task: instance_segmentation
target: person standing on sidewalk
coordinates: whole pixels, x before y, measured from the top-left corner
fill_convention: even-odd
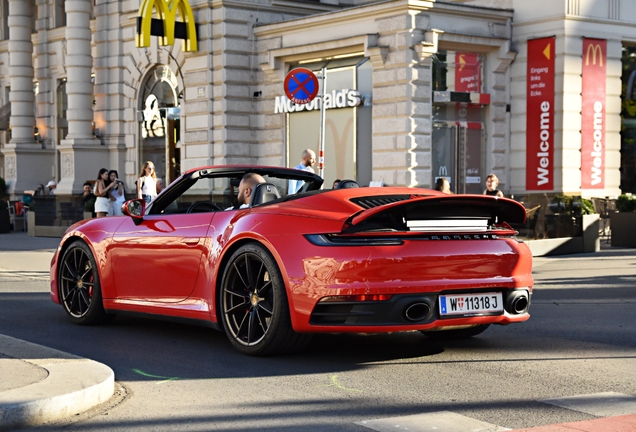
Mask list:
[[[157,175],[156,177],[154,162],[148,161],[142,166],[142,171],[137,181],[137,197],[143,199],[149,204],[157,195],[156,184]]]
[[[314,151],[310,149],[305,149],[302,153],[302,160],[300,164],[294,167],[296,169],[306,171],[313,173],[316,171],[312,168],[316,160],[316,156]],[[290,180],[288,188],[288,194],[295,194],[300,188],[303,182],[299,180]]]
[[[96,217],[105,217],[108,215],[109,207],[109,198],[110,192],[116,185],[116,183],[110,181],[108,174],[108,170],[105,168],[101,168],[99,172],[95,186],[95,197],[96,195],[95,207]]]
[[[109,209],[108,216],[122,216],[123,214],[121,210],[121,207],[125,201],[125,197],[124,186],[123,181],[119,180],[118,176],[118,172],[115,170],[110,170],[108,174],[111,183],[115,183],[117,185],[110,191],[109,198]]]

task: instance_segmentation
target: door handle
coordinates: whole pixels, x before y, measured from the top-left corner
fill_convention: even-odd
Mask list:
[[[189,246],[195,246],[199,244],[200,238],[184,238],[180,241],[183,243]]]

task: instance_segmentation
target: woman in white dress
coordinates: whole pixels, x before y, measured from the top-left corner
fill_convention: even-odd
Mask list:
[[[110,191],[110,195],[109,208],[108,216],[122,216],[123,214],[121,210],[122,205],[125,201],[124,184],[118,177],[118,172],[115,170],[110,170],[108,174],[110,182],[117,185]]]
[[[137,181],[137,194],[138,198],[144,199],[146,203],[150,203],[157,195],[156,186],[156,178],[155,168],[153,162],[147,161],[143,166],[142,171]]]
[[[116,183],[110,182],[108,175],[108,170],[105,168],[101,168],[99,172],[95,186],[95,190],[94,195],[96,196],[95,207],[96,217],[104,217],[108,215],[109,209],[109,198],[110,190],[116,186]]]

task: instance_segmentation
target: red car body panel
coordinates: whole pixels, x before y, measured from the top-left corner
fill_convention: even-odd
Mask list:
[[[433,191],[401,188],[356,188],[330,191],[264,206],[235,211],[145,216],[139,225],[128,216],[93,219],[76,224],[68,230],[51,262],[51,294],[53,301],[60,303],[57,285],[58,259],[69,242],[78,239],[87,243],[94,255],[99,271],[104,307],[108,311],[127,311],[187,318],[217,323],[217,289],[223,276],[223,265],[236,246],[248,241],[258,242],[268,249],[276,261],[285,283],[293,329],[299,332],[385,332],[492,323],[506,324],[528,320],[529,314],[512,315],[505,311],[502,315],[446,318],[432,322],[397,325],[318,325],[310,323],[312,313],[321,299],[332,296],[381,294],[390,295],[453,292],[466,292],[477,289],[506,290],[524,288],[531,294],[533,285],[531,252],[525,244],[517,240],[509,229],[501,228],[502,236],[491,230],[488,237],[462,237],[463,233],[445,238],[433,239],[418,233],[391,233],[402,243],[391,245],[364,246],[358,245],[320,246],[312,243],[306,235],[340,234],[354,238],[360,234],[343,234],[347,229],[400,204],[366,210],[352,202],[351,198],[413,194],[427,194],[424,198],[417,197],[403,205],[427,201],[433,203],[449,197]],[[488,205],[496,197],[468,197]],[[363,235],[369,239],[389,234],[371,232]],[[512,210],[518,204],[505,199]]]

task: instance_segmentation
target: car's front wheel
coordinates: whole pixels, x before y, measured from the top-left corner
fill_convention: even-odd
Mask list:
[[[99,275],[96,263],[90,248],[83,241],[74,241],[65,251],[60,260],[58,278],[59,297],[64,309],[74,323],[87,325],[94,324],[99,324],[109,320],[113,315],[106,314],[103,307]]]
[[[224,328],[227,335],[234,347],[244,354],[258,356],[275,354],[298,350],[308,343],[310,335],[296,333],[291,326],[290,313],[283,279],[274,259],[264,247],[254,242],[242,246],[233,253],[224,271],[220,293],[220,306]]]
[[[472,337],[482,333],[491,325],[489,324],[483,324],[466,328],[451,330],[434,330],[422,331],[423,334],[429,338],[441,340],[446,339],[448,340],[453,339],[464,339]]]

